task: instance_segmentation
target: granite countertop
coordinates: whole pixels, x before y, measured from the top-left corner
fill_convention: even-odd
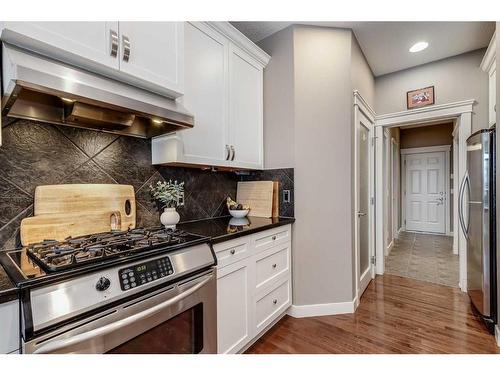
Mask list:
[[[18,290],[11,281],[9,277],[1,265],[0,266],[0,303],[9,302],[7,301],[13,300],[18,298]]]
[[[200,220],[191,222],[182,223],[177,226],[180,229],[193,233],[209,237],[213,243],[223,242],[231,239],[261,231],[268,229],[293,223],[296,219],[285,217],[272,218],[252,217],[251,216],[241,219],[237,219],[230,217],[221,217],[217,218]]]

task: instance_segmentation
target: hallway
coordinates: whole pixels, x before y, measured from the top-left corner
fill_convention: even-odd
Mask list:
[[[385,273],[449,286],[458,288],[459,280],[459,256],[453,254],[452,248],[453,238],[447,236],[401,232],[385,262]]]
[[[425,353],[431,354],[452,353],[500,353],[500,348],[496,346],[494,336],[488,333],[481,320],[474,315],[467,295],[456,288],[390,275],[378,276],[369,285],[362,297],[357,311],[353,314],[334,315],[299,319],[286,316],[252,346],[247,352],[252,354],[307,353]]]

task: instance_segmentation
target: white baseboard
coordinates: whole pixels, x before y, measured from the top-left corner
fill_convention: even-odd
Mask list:
[[[295,318],[309,317],[331,315],[336,315],[341,314],[352,313],[355,311],[355,307],[357,303],[356,298],[352,301],[347,302],[331,303],[324,304],[302,305],[291,305],[287,313],[287,314]]]
[[[499,325],[496,325],[495,330],[495,336],[497,345],[500,347],[500,329]]]

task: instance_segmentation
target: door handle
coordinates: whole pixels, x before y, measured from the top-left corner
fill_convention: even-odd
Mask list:
[[[122,34],[123,53],[123,61],[128,62],[129,62],[131,51],[131,45],[130,40],[127,36],[123,35]]]
[[[368,214],[364,212],[359,212],[359,210],[357,213],[358,217],[366,216]]]
[[[234,161],[235,155],[235,149],[233,145],[230,146],[232,152],[231,161]]]
[[[438,203],[436,204],[439,205],[443,205],[444,203],[444,198],[442,197],[438,197],[440,198],[437,198]]]
[[[465,225],[464,215],[463,208],[463,201],[465,189],[465,187],[468,183],[469,177],[467,172],[466,172],[461,183],[459,191],[458,206],[459,219],[460,225],[464,234],[464,235],[468,240],[468,226]]]
[[[117,57],[118,52],[118,48],[119,44],[118,35],[116,31],[110,29],[110,53],[111,57]]]

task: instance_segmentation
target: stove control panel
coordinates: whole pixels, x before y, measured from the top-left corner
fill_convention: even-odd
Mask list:
[[[167,276],[172,275],[174,271],[169,257],[164,257],[134,265],[118,271],[121,289],[124,291],[137,287]]]

